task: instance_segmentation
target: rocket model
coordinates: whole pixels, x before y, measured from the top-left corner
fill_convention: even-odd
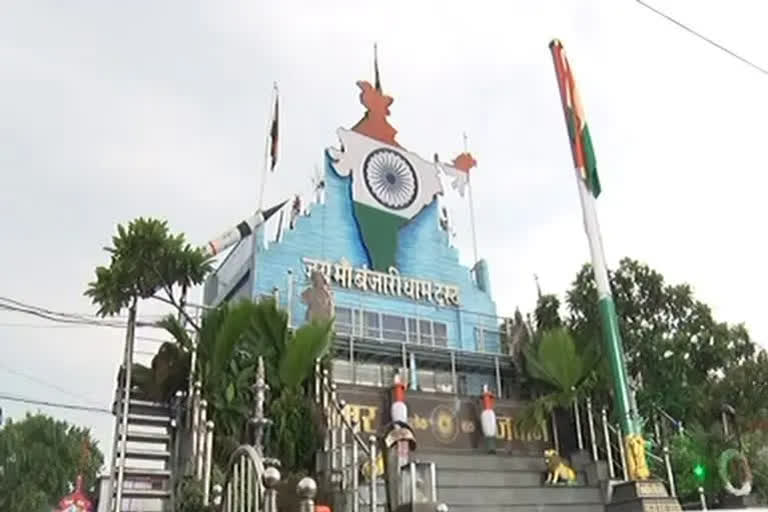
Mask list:
[[[495,404],[495,398],[487,384],[483,386],[483,395],[482,399],[483,405],[483,410],[480,416],[482,432],[485,438],[486,446],[489,452],[495,452],[495,445],[497,433],[497,425],[495,412],[493,408]]]
[[[207,256],[214,256],[218,254],[252,234],[255,229],[264,224],[267,220],[284,206],[287,201],[283,201],[277,205],[270,208],[265,211],[258,211],[232,228],[228,230],[218,237],[206,244],[203,249]]]

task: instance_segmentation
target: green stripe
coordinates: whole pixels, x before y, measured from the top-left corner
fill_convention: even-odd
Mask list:
[[[363,244],[368,254],[371,266],[374,270],[387,272],[390,267],[396,266],[395,257],[398,245],[398,231],[408,221],[404,218],[359,202],[354,202],[354,211]]]
[[[613,376],[614,392],[614,403],[617,408],[622,430],[626,434],[640,433],[638,421],[632,409],[624,352],[618,322],[618,318],[613,299],[610,295],[599,300],[599,309],[601,320],[603,339]]]
[[[601,194],[601,186],[598,174],[595,154],[588,126],[589,125],[585,124],[581,137],[582,146],[584,153],[587,181],[587,185],[594,196],[596,198]]]

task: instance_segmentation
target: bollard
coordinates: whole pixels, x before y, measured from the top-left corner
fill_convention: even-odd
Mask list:
[[[300,500],[299,512],[314,512],[315,505],[314,500],[317,493],[317,485],[314,479],[310,477],[305,477],[297,484],[297,493]]]
[[[276,487],[280,480],[281,476],[279,470],[273,466],[266,469],[262,478],[265,488],[266,486],[265,495],[265,508],[264,512],[277,512],[277,492]]]

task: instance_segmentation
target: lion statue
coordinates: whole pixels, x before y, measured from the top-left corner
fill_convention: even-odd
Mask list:
[[[547,476],[545,484],[555,485],[559,480],[563,480],[565,483],[570,484],[576,481],[576,473],[572,468],[568,466],[563,458],[559,456],[558,452],[553,449],[548,449],[544,451],[544,456],[547,469]]]

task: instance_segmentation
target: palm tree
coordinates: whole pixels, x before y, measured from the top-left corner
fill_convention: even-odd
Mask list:
[[[542,427],[556,408],[571,406],[574,398],[584,393],[593,383],[601,359],[599,345],[593,342],[578,343],[566,328],[560,327],[545,331],[539,335],[534,344],[523,349],[528,376],[534,381],[535,388],[541,393],[524,411],[519,421],[520,428],[527,432]]]
[[[280,458],[284,469],[291,471],[310,467],[311,458],[316,448],[318,422],[306,421],[317,416],[312,400],[303,385],[311,375],[317,358],[322,357],[330,346],[332,321],[308,324],[294,331],[288,328],[287,314],[278,308],[273,298],[256,303],[245,299],[232,305],[226,304],[206,313],[202,321],[196,346],[189,334],[175,317],[170,316],[163,320],[162,325],[183,351],[197,350],[195,378],[203,383],[203,395],[209,403],[209,416],[216,424],[215,460],[220,463],[225,463],[232,450],[241,443],[249,441],[247,427],[254,399],[252,389],[259,357],[263,358],[270,392],[267,402],[268,415],[274,423],[267,445],[267,450]],[[169,381],[164,389],[172,388]]]

